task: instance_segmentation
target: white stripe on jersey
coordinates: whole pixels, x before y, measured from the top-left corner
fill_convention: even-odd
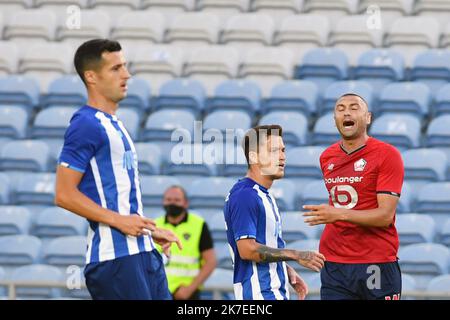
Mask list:
[[[115,255],[111,230],[107,225],[98,222],[99,236],[99,260],[102,261],[110,260],[115,258]],[[90,165],[91,165],[95,182],[100,199],[102,208],[107,208],[107,205],[104,193],[100,175],[95,156],[90,161]],[[89,246],[92,246],[92,240]],[[87,260],[87,263],[90,263],[90,260]]]
[[[234,285],[233,283],[235,298],[237,300],[243,300],[243,288],[241,283],[235,283]]]
[[[274,211],[268,199],[266,194],[260,190],[258,185],[256,183],[254,187],[262,201],[265,210],[266,226],[265,231],[266,245],[273,248],[278,248],[278,234],[274,234],[274,231],[277,230],[276,221],[275,216],[278,216],[278,220],[280,221],[280,217]],[[269,263],[269,269],[271,290],[274,294],[277,300],[283,300],[284,298],[280,292],[281,282],[279,277],[277,273],[277,262]],[[273,202],[274,207],[276,207],[276,203],[275,203],[273,198],[271,198]]]
[[[251,277],[252,295],[252,299],[255,300],[264,300],[264,298],[262,294],[259,282],[259,278],[256,263],[252,261],[252,265],[253,273]]]
[[[126,168],[122,165],[123,161],[123,156],[125,152],[125,147],[121,137],[109,118],[107,118],[102,112],[97,112],[96,116],[100,121],[104,128],[108,137],[110,146],[112,166],[116,182],[118,197],[117,201],[119,214],[124,215],[130,215],[130,195],[131,185],[129,176]],[[139,250],[136,237],[128,235],[126,236],[129,255],[138,254]]]

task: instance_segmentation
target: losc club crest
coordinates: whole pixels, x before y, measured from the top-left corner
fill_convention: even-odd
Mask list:
[[[354,171],[359,172],[363,171],[367,163],[367,161],[365,159],[361,158],[361,159],[355,162],[354,165]]]

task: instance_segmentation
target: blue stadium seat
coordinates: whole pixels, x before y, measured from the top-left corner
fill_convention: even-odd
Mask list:
[[[427,184],[423,187],[418,195],[415,210],[420,213],[450,213],[450,182],[435,182]]]
[[[435,223],[432,217],[424,214],[417,214],[411,213],[409,214],[403,214],[397,215],[396,220],[396,227],[398,232],[401,245],[407,245],[411,244],[429,242],[433,242],[436,233],[435,228]]]
[[[5,286],[0,285],[0,299],[7,296],[7,287]],[[0,267],[0,283],[1,281],[5,281],[7,280],[6,273],[2,267]]]
[[[197,209],[202,208],[215,208],[219,209],[223,208],[226,197],[231,188],[235,183],[235,179],[230,178],[213,177],[209,178],[201,178],[194,180],[189,190],[190,204],[192,207]]]
[[[237,178],[243,177],[247,173],[248,167],[244,152],[242,147],[238,145],[237,146],[227,143],[225,146],[224,157],[222,163],[218,167],[218,173],[222,176]]]
[[[416,196],[416,192],[413,188],[408,181],[404,181],[402,188],[401,196],[399,201],[397,205],[397,213],[406,213],[411,212],[411,206]]]
[[[325,91],[326,87],[335,81],[344,80],[348,78],[348,59],[346,55],[342,50],[331,48],[317,48],[308,51],[304,56],[302,61],[295,69],[294,77],[297,79],[302,79],[314,82],[319,87],[319,94]]]
[[[0,204],[8,204],[10,199],[10,178],[5,174],[1,172],[0,173]]]
[[[47,265],[37,264],[38,265],[25,266],[17,268],[11,275],[11,280],[15,282],[37,282],[60,283],[64,284],[64,274],[56,267]],[[21,287],[17,288],[16,294],[18,298],[27,299],[41,299],[56,298],[60,296],[61,289],[57,288],[41,287]]]
[[[6,105],[0,105],[0,137],[5,137],[14,139],[18,139],[25,138],[26,134],[27,127],[28,121],[28,114],[22,107]]]
[[[139,111],[144,111],[149,109],[150,107],[151,94],[151,90],[149,85],[147,81],[138,77],[132,77],[127,82],[128,91],[127,89],[127,95],[125,99],[121,100],[119,104],[120,108],[133,108]]]
[[[160,172],[160,168],[162,164],[163,159],[162,158],[161,150],[157,144],[147,143],[136,143],[135,146],[136,151],[138,160],[139,173],[146,175],[158,175]]]
[[[303,217],[302,212],[291,212],[282,215],[282,236],[284,241],[289,242],[311,239],[315,239],[317,234],[317,228],[309,226],[308,224],[304,222],[305,217]]]
[[[216,242],[223,242],[227,241],[226,224],[225,219],[223,215],[216,215],[208,222],[208,226],[211,232],[211,235],[215,243]],[[223,208],[223,203],[222,206]]]
[[[0,206],[0,236],[10,235],[27,234],[31,224],[31,213],[25,207],[11,206]]]
[[[313,274],[313,275],[305,277],[303,276],[305,275],[301,275],[304,281],[307,283],[309,292],[305,299],[308,300],[320,300],[321,279],[320,274]],[[318,293],[313,293],[315,291]]]
[[[119,108],[116,113],[117,117],[122,123],[133,141],[135,141],[139,138],[140,122],[141,120],[140,115],[137,111],[131,108],[119,109],[121,108]]]
[[[140,179],[141,184],[142,200],[144,207],[145,212],[146,206],[150,206],[161,207],[163,198],[164,191],[169,187],[175,185],[179,185],[180,181],[176,177],[170,176],[141,176]]]
[[[433,119],[428,126],[426,134],[426,145],[430,147],[450,147],[450,126],[448,125],[450,122],[450,114],[448,115],[443,115]]]
[[[371,125],[370,134],[376,138],[391,144],[400,149],[415,148],[420,146],[421,123],[418,117],[410,114],[385,114],[376,118]]]
[[[411,299],[407,293],[407,292],[416,291],[418,290],[416,281],[414,277],[408,274],[401,273],[403,274],[401,275],[402,281],[402,295],[401,299],[411,300],[409,299]]]
[[[439,242],[447,246],[448,247],[450,247],[450,218],[448,218],[442,228],[440,232],[439,238]]]
[[[251,126],[252,120],[248,113],[244,112],[240,110],[217,110],[207,115],[204,119],[203,126],[204,131],[212,129],[215,130],[219,130],[223,134],[225,134],[227,129],[230,130],[240,130],[244,134]],[[215,131],[210,131],[212,135]]]
[[[397,83],[392,83],[385,86],[381,92],[378,106],[375,111],[378,113],[404,113],[411,114],[416,116],[423,117],[427,115],[429,111],[429,106],[431,102],[431,91],[425,84],[416,82],[401,82]]]
[[[267,113],[273,111],[293,111],[300,112],[308,116],[316,113],[319,92],[317,86],[311,81],[288,80],[281,82],[273,87],[270,95],[264,102],[262,106],[262,112]]]
[[[222,268],[230,270],[233,270],[232,258],[231,257],[230,248],[228,242],[224,241],[218,241],[214,243],[214,248],[216,255],[217,262],[217,266],[218,268]]]
[[[413,63],[410,73],[410,79],[413,81],[419,81],[427,85],[433,93],[450,81],[450,51],[439,49],[430,49],[417,55]]]
[[[216,268],[207,280],[205,281],[203,290],[208,292],[213,291],[217,288],[229,288],[229,292],[233,292],[233,285],[232,287],[233,279],[233,271],[220,268]],[[226,299],[226,298],[230,299],[234,299],[234,296],[230,294],[220,294],[220,292],[218,297],[208,295],[209,298]]]
[[[280,212],[286,211],[295,209],[295,203],[294,205],[296,195],[295,193],[296,189],[296,185],[291,181],[287,179],[283,179],[279,180],[275,180],[272,186],[269,191],[275,197],[276,201],[278,207]]]
[[[66,106],[55,106],[50,108],[42,110],[37,114],[32,127],[31,126],[30,135],[33,138],[58,138],[62,139],[69,124],[70,120],[75,112],[76,112],[77,108]]]
[[[327,146],[327,147],[341,139],[340,135],[336,127],[333,113],[329,113],[322,116],[315,122],[312,134],[311,141],[313,145],[318,145]]]
[[[57,237],[68,236],[85,235],[86,233],[87,225],[86,220],[79,216],[62,208],[56,207],[50,207],[40,212],[39,216],[37,218],[31,231],[32,234],[41,238],[50,237]]]
[[[156,99],[155,104],[155,110],[164,109],[177,109],[188,110],[192,112],[196,115],[204,109],[205,97],[205,91],[202,84],[199,81],[186,78],[182,78],[178,79],[170,80],[160,88],[159,95]]]
[[[209,112],[219,109],[229,110],[232,109],[242,110],[248,112],[251,116],[260,109],[261,90],[257,84],[249,80],[226,80],[218,85],[216,89],[213,97],[209,99],[206,106],[206,110]]]
[[[26,235],[12,235],[10,236],[6,236],[0,237],[0,265],[21,265],[32,264],[38,262],[41,248],[41,241],[37,237]]]
[[[304,147],[297,147],[287,151],[286,159],[286,163],[285,176],[288,178],[305,178],[320,179],[322,178],[322,174],[320,166],[319,158],[321,154],[325,149],[325,148],[317,146],[306,146]]]
[[[430,149],[423,148],[419,149],[413,149],[405,151],[402,155],[404,163],[405,173],[405,180],[420,180],[433,182],[434,181],[441,181],[445,180],[447,165],[447,157],[445,153],[438,149]]]
[[[331,84],[326,88],[323,99],[322,106],[319,111],[322,115],[323,114],[334,111],[336,103],[339,97],[345,94],[350,93],[354,93],[359,95],[365,99],[368,105],[370,112],[373,108],[374,99],[374,95],[371,85],[364,81],[339,81]]]
[[[65,75],[52,81],[49,86],[47,93],[42,95],[40,102],[40,106],[44,108],[52,106],[68,106],[73,107],[77,106],[80,107],[86,103],[87,99],[87,91],[85,86],[81,79],[78,75]]]
[[[403,56],[399,53],[390,49],[376,49],[368,50],[359,57],[357,64],[352,70],[354,79],[368,81],[376,92],[380,92],[383,87],[388,83],[403,80],[405,75],[405,65]]]
[[[437,117],[443,114],[449,114],[450,112],[450,84],[445,84],[438,90],[432,92],[437,92],[435,96],[435,101],[432,107],[432,113],[433,117]]]
[[[34,79],[19,75],[13,75],[0,79],[0,104],[15,105],[21,106],[28,109],[32,109],[38,105],[39,101],[40,89],[38,83]]]
[[[426,289],[426,293],[433,294],[433,299],[448,299],[449,294],[450,290],[450,274],[445,274],[433,278],[428,284]],[[441,293],[441,297],[437,296]]]
[[[301,201],[302,205],[323,204],[328,204],[329,200],[329,194],[327,189],[323,180],[318,180],[310,182],[306,185],[302,193],[301,197]]]
[[[42,253],[42,258],[43,262],[50,265],[67,267],[73,265],[83,266],[85,263],[86,249],[87,251],[86,236],[68,236],[66,237],[59,237],[52,240],[43,246]]]
[[[189,134],[193,135],[195,117],[190,111],[182,110],[160,110],[153,113],[148,117],[144,128],[142,131],[142,135],[141,139],[147,141],[171,141],[173,131],[177,129],[182,129],[187,130]]]
[[[20,140],[18,141],[13,141],[3,146],[0,155],[0,170],[40,171],[46,171],[50,160],[50,152],[48,147],[44,142],[36,140]]]
[[[289,111],[273,111],[263,116],[259,121],[258,125],[266,125],[277,124],[281,126],[283,130],[283,140],[286,146],[297,146],[307,144],[308,140],[308,120],[303,114],[295,112]]]
[[[14,195],[14,200],[16,204],[39,205],[54,205],[55,174],[51,173],[30,173],[25,176],[21,176],[17,184],[17,189]]]

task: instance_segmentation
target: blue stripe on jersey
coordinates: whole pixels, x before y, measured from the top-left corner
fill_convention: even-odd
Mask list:
[[[90,261],[88,262],[98,262],[100,261],[100,257],[99,255],[100,251],[99,249],[100,241],[100,237],[98,223],[97,223],[95,228],[93,228],[94,232],[94,236],[92,240],[92,244]]]
[[[242,291],[243,296],[242,299],[245,300],[254,300],[255,297],[253,297],[253,290],[250,279],[248,280],[243,282],[242,284],[242,288],[243,292]]]

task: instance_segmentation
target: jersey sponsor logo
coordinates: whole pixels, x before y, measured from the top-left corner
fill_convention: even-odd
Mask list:
[[[334,166],[334,164],[332,163],[330,164],[329,165],[327,168],[329,171],[333,170]]]
[[[395,294],[391,297],[392,296],[385,296],[385,300],[400,300],[400,294]]]
[[[361,158],[361,159],[355,162],[354,165],[354,171],[359,172],[363,171],[367,163],[367,161],[365,159]]]
[[[339,177],[331,178],[325,178],[324,180],[326,184],[349,183],[351,183],[350,184],[362,182],[363,178],[364,177],[343,177],[337,176]]]
[[[357,205],[358,201],[358,194],[356,190],[352,186],[348,185],[335,185],[330,191],[331,198],[333,205],[337,208],[352,209]]]

